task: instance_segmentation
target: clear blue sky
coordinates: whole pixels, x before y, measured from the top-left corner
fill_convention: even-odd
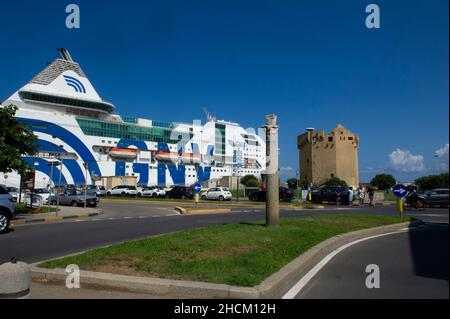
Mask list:
[[[66,47],[80,64],[103,99],[113,102],[120,114],[166,121],[188,121],[205,118],[201,108],[206,107],[219,118],[238,122],[247,127],[257,127],[263,123],[265,114],[278,113],[281,127],[281,162],[283,177],[295,176],[298,164],[296,137],[307,127],[330,130],[339,122],[360,135],[360,168],[362,181],[368,181],[376,172],[389,172],[399,179],[407,180],[439,170],[448,170],[449,111],[448,78],[448,0],[419,1],[378,0],[332,1],[193,0],[171,1],[75,1],[81,8],[81,30],[65,29],[65,6],[72,2],[47,0],[35,1],[14,0],[0,2],[2,15],[0,33],[0,100],[4,100],[56,57],[56,47]],[[365,28],[365,6],[372,2],[381,7],[381,30]],[[442,148],[440,158],[434,158],[435,152]]]

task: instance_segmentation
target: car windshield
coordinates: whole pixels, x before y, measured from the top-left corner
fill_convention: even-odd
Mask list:
[[[228,192],[229,192],[229,189],[227,188],[222,188],[223,191]]]
[[[18,192],[18,189],[14,187],[8,187],[6,188],[8,192]]]

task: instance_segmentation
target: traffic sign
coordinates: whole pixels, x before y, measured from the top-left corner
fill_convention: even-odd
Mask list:
[[[202,186],[198,183],[196,183],[193,187],[193,189],[195,193],[199,193],[201,192]]]
[[[406,196],[407,194],[407,189],[405,185],[401,184],[398,184],[394,186],[393,189],[394,194],[399,198],[402,198]]]

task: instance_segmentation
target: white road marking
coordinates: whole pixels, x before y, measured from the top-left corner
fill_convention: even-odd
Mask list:
[[[134,217],[122,217],[125,219],[132,219]]]
[[[351,242],[340,247],[336,249],[325,257],[317,264],[304,276],[281,298],[283,299],[294,299],[300,292],[311,280],[330,260],[342,251],[347,248],[361,242],[380,237],[402,233],[409,231],[411,229],[407,228],[401,230],[384,234],[376,235],[364,238]]]

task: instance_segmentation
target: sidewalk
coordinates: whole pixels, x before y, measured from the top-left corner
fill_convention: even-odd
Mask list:
[[[52,222],[59,221],[67,219],[79,218],[83,218],[95,216],[103,214],[103,211],[99,208],[88,208],[78,207],[64,206],[60,206],[58,212],[43,213],[33,214],[21,214],[16,217],[16,219],[12,221],[12,225],[18,225],[31,223]]]

